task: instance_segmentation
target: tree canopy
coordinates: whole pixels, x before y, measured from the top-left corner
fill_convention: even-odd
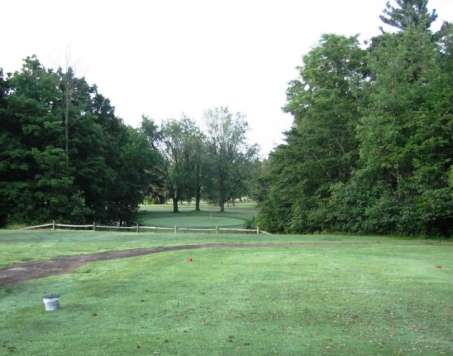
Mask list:
[[[152,172],[158,162],[158,152],[147,144],[146,137],[142,132],[127,126],[115,114],[109,100],[101,95],[95,86],[90,86],[84,78],[77,78],[71,70],[67,73],[60,69],[56,71],[44,67],[35,56],[25,59],[22,69],[0,80],[0,194],[2,223],[44,222],[53,219],[75,222],[90,221],[100,221],[126,223],[132,221],[138,205],[147,193],[153,179]],[[68,77],[71,83],[71,92],[67,91]]]
[[[388,3],[381,18],[387,24],[397,27],[400,31],[395,33],[383,33],[370,41],[367,48],[360,46],[356,39],[333,35],[324,35],[317,47],[304,57],[304,66],[300,68],[300,78],[290,83],[286,108],[294,117],[293,127],[286,135],[288,141],[271,153],[268,171],[261,180],[264,193],[261,198],[259,221],[264,228],[274,231],[333,231],[416,234],[435,234],[448,235],[453,232],[453,208],[451,176],[453,152],[453,131],[451,25],[446,23],[438,34],[434,34],[430,28],[437,16],[436,11],[428,11],[428,2],[423,0],[397,0],[395,5]]]

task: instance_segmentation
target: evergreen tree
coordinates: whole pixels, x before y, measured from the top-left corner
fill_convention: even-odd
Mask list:
[[[1,195],[6,201],[11,202],[9,214],[13,222],[34,221],[48,221],[53,218],[62,219],[71,216],[76,220],[81,219],[86,212],[80,190],[73,185],[74,181],[66,165],[66,157],[63,146],[63,126],[55,111],[60,95],[58,91],[58,77],[53,71],[45,69],[34,56],[25,60],[22,71],[14,73],[9,80],[12,91],[6,98],[6,106],[1,117],[2,123],[1,157],[2,167],[0,182]]]
[[[435,10],[429,11],[428,8],[428,0],[396,0],[396,6],[392,6],[391,2],[387,2],[384,14],[379,17],[386,24],[397,28],[401,30],[406,30],[411,27],[420,27],[426,30],[429,29],[438,16]]]
[[[115,116],[114,111],[108,100],[98,93],[97,88],[88,84],[84,78],[78,78],[70,71],[71,95],[67,95],[68,73],[46,69],[35,56],[24,60],[23,69],[13,74],[6,80],[0,75],[0,223],[18,223],[41,222],[52,220],[76,222],[89,220],[131,222],[138,205],[154,178],[153,171],[158,162],[155,149],[147,145],[145,136],[123,124],[121,120]]]

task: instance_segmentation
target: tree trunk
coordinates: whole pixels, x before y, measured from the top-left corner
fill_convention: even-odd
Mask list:
[[[196,205],[195,209],[196,211],[200,211],[200,206],[201,194],[199,186],[196,193]]]
[[[173,203],[173,211],[174,213],[178,213],[179,212],[178,205],[178,200],[174,197],[173,199],[172,197]]]
[[[196,169],[196,195],[195,193],[196,204],[195,211],[200,211],[201,190],[201,167],[200,163],[198,163]]]
[[[224,212],[225,210],[225,188],[223,176],[221,174],[219,181],[219,200],[220,212]]]

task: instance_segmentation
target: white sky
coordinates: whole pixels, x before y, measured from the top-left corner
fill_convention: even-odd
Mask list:
[[[132,126],[138,126],[143,113],[159,121],[165,118],[179,118],[183,112],[201,123],[204,110],[214,106],[228,106],[231,110],[244,112],[250,124],[250,140],[259,144],[265,154],[283,139],[282,132],[290,128],[292,117],[281,112],[288,82],[298,76],[295,67],[302,64],[302,56],[316,44],[322,33],[334,33],[346,35],[361,34],[363,40],[378,33],[379,18],[387,0],[127,0],[0,0],[0,20],[3,33],[0,48],[0,66],[7,72],[17,70],[26,56],[35,54],[46,67],[64,66],[69,53],[70,63],[75,66],[77,75],[86,77],[88,82],[97,84],[101,93],[110,98],[119,116]],[[440,20],[453,20],[453,0],[430,0],[430,6],[438,10]]]

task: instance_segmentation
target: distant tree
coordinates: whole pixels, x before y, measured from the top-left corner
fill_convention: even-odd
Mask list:
[[[195,210],[200,212],[200,203],[202,195],[202,190],[206,184],[206,180],[208,179],[207,174],[209,170],[207,166],[207,151],[205,135],[200,131],[198,127],[194,127],[187,139],[187,151],[185,163],[186,170],[191,173],[189,176],[188,189],[187,196],[190,200],[193,196],[195,199]]]
[[[194,186],[197,179],[197,159],[198,155],[197,148],[197,141],[201,135],[200,131],[194,122],[186,116],[179,120],[168,120],[163,122],[161,129],[161,151],[164,158],[166,174],[165,173],[167,189],[173,202],[173,212],[177,213],[179,211],[178,202],[184,199],[189,200],[194,196],[196,188]]]
[[[245,181],[243,177],[249,168],[250,161],[254,160],[256,152],[247,145],[246,134],[248,126],[243,114],[239,113],[235,114],[231,113],[228,108],[222,107],[218,107],[207,111],[205,115],[207,126],[207,145],[209,154],[210,168],[209,175],[210,179],[210,183],[207,189],[207,195],[211,200],[216,201],[219,205],[221,212],[224,212],[225,201],[239,197],[244,191],[242,186]]]

